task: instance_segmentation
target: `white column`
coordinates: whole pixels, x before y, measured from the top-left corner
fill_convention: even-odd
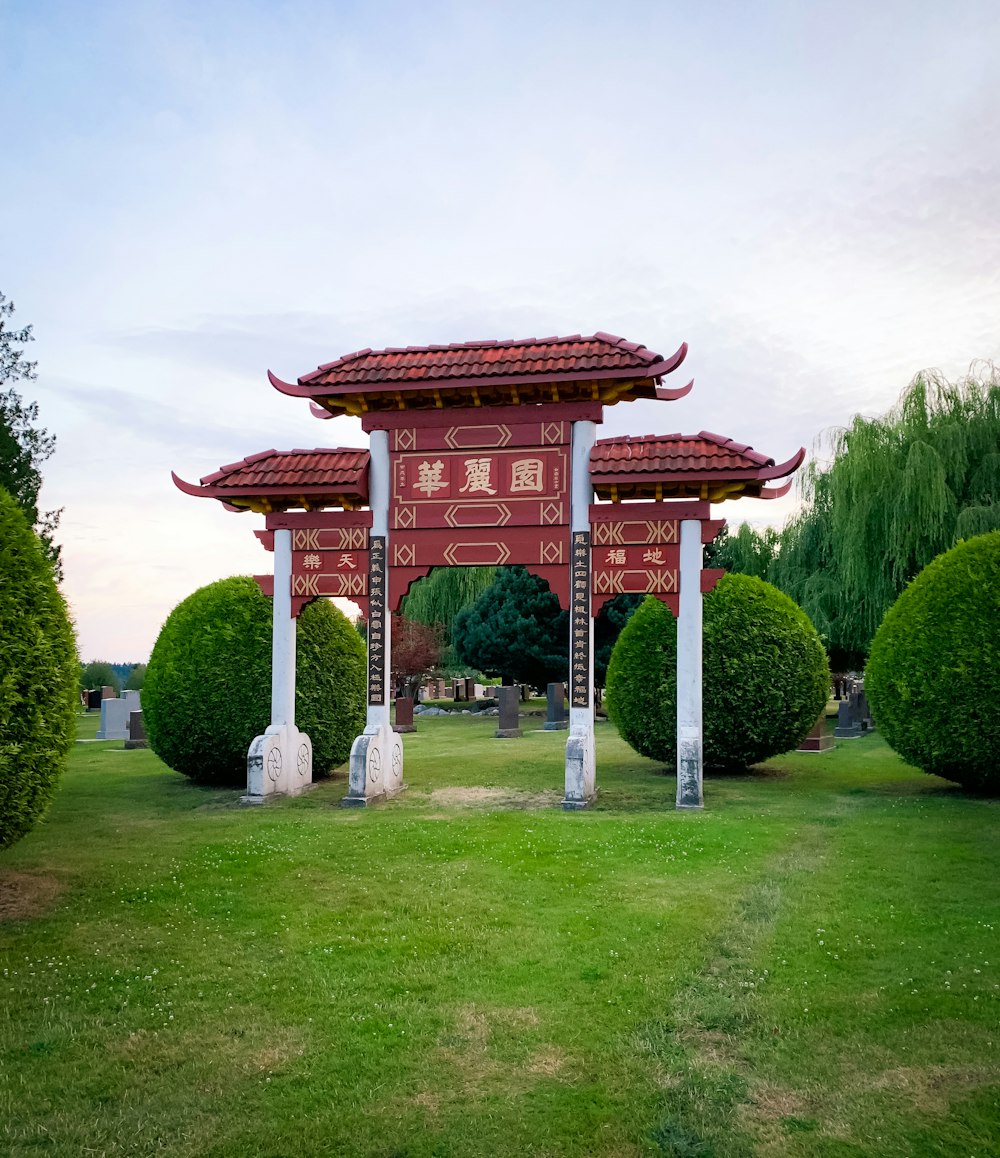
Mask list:
[[[366,684],[368,700],[365,732],[355,738],[350,755],[348,792],[341,802],[344,806],[366,806],[370,801],[393,795],[403,788],[403,753],[401,736],[392,730],[390,722],[391,690],[391,607],[388,589],[391,555],[389,541],[390,469],[388,431],[375,430],[370,433],[369,501],[373,517],[371,537],[384,543],[383,597],[384,613],[380,618],[382,640],[375,639],[373,633],[377,617],[373,613],[375,606],[372,583],[375,578],[374,550],[369,580],[368,676]],[[372,648],[381,644],[381,651]],[[376,658],[380,653],[381,665]]]
[[[290,725],[294,723],[296,653],[296,622],[291,613],[292,532],[288,529],[276,529],[274,533],[274,581],[272,647],[271,726]]]
[[[294,723],[296,679],[296,622],[291,613],[292,535],[291,529],[275,529],[274,534],[274,575],[272,645],[271,720],[263,735],[254,738],[248,750],[247,765],[247,795],[242,798],[244,803],[261,804],[276,795],[296,795],[306,790],[312,782],[312,744],[307,734],[299,732]]]
[[[593,421],[580,420],[573,423],[571,450],[571,560],[576,549],[576,533],[586,533],[588,558],[586,562],[587,588],[583,602],[577,595],[574,583],[574,566],[571,562],[570,623],[570,731],[566,747],[564,809],[578,809],[586,807],[596,794],[596,770],[594,732],[594,691],[593,622],[591,612],[589,541],[591,532],[589,509],[594,497],[589,472],[590,454],[596,438],[596,425]],[[586,704],[581,703],[576,678],[579,673],[574,668],[574,658],[585,654],[587,663]],[[584,650],[574,632],[581,629],[587,631]],[[581,607],[585,607],[585,614],[580,613]]]
[[[702,777],[703,770],[702,709],[702,604],[701,581],[703,550],[701,539],[701,524],[699,520],[682,520],[680,528],[680,589],[677,631],[677,783],[676,807],[680,809],[699,809],[703,807]]]
[[[386,607],[384,619],[384,634],[383,695],[381,704],[367,704],[366,732],[373,728],[389,728],[390,721],[391,665],[391,611],[388,598],[389,552],[389,526],[390,469],[388,432],[384,430],[373,430],[370,434],[369,502],[373,518],[371,536],[385,538],[386,558]],[[369,662],[372,655],[369,648]]]

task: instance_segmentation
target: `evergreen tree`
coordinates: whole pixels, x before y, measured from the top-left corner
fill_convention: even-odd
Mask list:
[[[453,641],[459,659],[488,676],[500,676],[505,683],[523,683],[541,689],[550,681],[565,680],[568,673],[569,616],[543,580],[531,574],[522,566],[498,568],[494,581],[471,606],[458,613],[454,624]]]
[[[61,511],[38,512],[38,499],[42,481],[40,466],[54,453],[55,437],[38,426],[38,407],[36,402],[25,403],[18,391],[8,384],[18,381],[33,381],[36,377],[36,363],[25,358],[24,346],[33,339],[31,325],[17,329],[8,328],[8,322],[14,312],[14,303],[0,293],[0,486],[11,494],[40,538],[45,554],[54,565],[57,578],[61,578],[60,548],[52,542]]]

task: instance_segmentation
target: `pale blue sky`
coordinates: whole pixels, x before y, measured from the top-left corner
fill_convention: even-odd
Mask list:
[[[976,358],[1000,358],[1000,72],[1000,5],[989,3],[391,3],[0,3],[0,93],[8,142],[0,198],[0,288],[35,327],[42,420],[59,438],[42,499],[62,506],[66,580],[85,658],[144,659],[169,608],[198,585],[224,574],[266,569],[249,517],[234,516],[172,490],[170,469],[192,479],[261,448],[364,443],[352,421],[320,422],[266,384],[268,366],[288,380],[357,347],[610,330],[668,354],[687,339],[696,389],[682,403],[622,405],[608,412],[603,434],[717,430],[783,459],[824,429],[888,407],[916,370],[932,366],[957,376]],[[781,520],[793,506],[740,503],[728,516]]]

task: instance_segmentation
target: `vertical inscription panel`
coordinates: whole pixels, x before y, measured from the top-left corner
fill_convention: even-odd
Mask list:
[[[386,541],[384,536],[372,536],[369,541],[369,572],[368,576],[369,598],[368,642],[368,704],[373,705],[385,705],[386,644]]]
[[[590,532],[572,532],[571,588],[571,706],[575,708],[588,708],[590,704],[591,641],[592,637],[590,608],[591,598],[591,539]]]

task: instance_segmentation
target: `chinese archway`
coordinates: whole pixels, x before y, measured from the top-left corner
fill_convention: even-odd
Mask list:
[[[661,382],[684,361],[686,344],[668,358],[611,334],[580,336],[357,351],[287,384],[269,373],[271,384],[283,394],[309,400],[316,418],[356,415],[370,438],[370,449],[264,450],[190,484],[172,476],[187,494],[218,499],[231,510],[264,513],[265,528],[255,532],[274,557],[273,576],[257,577],[274,601],[270,727],[249,747],[247,800],[301,791],[312,779],[310,740],[294,726],[295,618],[308,601],[328,595],[357,602],[368,621],[367,723],[351,750],[347,804],[363,804],[396,793],[403,785],[403,744],[390,722],[391,616],[412,584],[436,566],[521,564],[545,580],[570,614],[570,728],[566,746],[564,808],[584,808],[595,796],[593,623],[602,605],[619,593],[651,593],[666,603],[677,618],[677,807],[702,808],[702,598],[723,572],[702,568],[703,550],[724,524],[710,517],[711,503],[746,496],[773,499],[792,485],[767,486],[798,469],[805,450],[780,464],[748,446],[709,432],[596,439],[605,407],[639,399],[671,401],[688,394],[693,382],[672,390]]]

